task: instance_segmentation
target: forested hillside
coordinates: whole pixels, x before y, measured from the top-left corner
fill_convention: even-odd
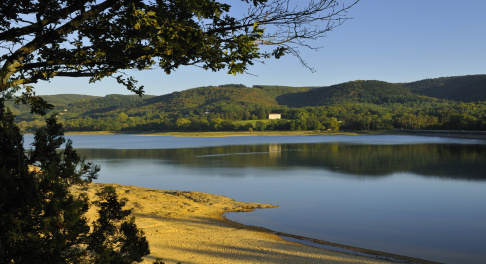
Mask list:
[[[262,90],[267,94],[273,98],[276,98],[283,95],[290,94],[296,94],[305,92],[309,91],[313,89],[320,88],[318,87],[299,87],[279,86],[259,85],[254,85],[253,88],[257,88]]]
[[[115,112],[119,109],[135,108],[143,106],[147,100],[149,100],[155,96],[151,95],[146,95],[142,97],[135,95],[123,95],[111,94],[104,97],[100,97],[91,99],[76,101],[69,104],[68,109],[69,113],[73,113],[85,115],[101,115],[106,113]]]
[[[55,106],[60,106],[69,104],[75,102],[82,101],[86,101],[94,99],[99,98],[99,96],[84,95],[78,94],[59,94],[57,95],[45,95],[41,96],[42,98]]]
[[[204,87],[191,89],[181,92],[176,92],[166,95],[151,98],[143,109],[151,109],[171,113],[180,113],[184,115],[195,113],[199,114],[210,111],[224,111],[229,108],[234,108],[235,110],[241,106],[251,107],[264,106],[273,106],[277,105],[276,100],[261,90],[238,86],[239,87],[229,86],[221,86],[219,87]]]
[[[314,89],[296,94],[284,94],[277,97],[278,104],[286,105],[292,107],[317,106],[352,103],[384,104],[393,103],[403,103],[427,101],[434,101],[430,98],[427,98],[413,93],[407,88],[402,85],[378,81],[353,81],[336,85]]]
[[[326,87],[297,87],[256,85],[250,88],[243,85],[234,84],[196,88],[160,96],[110,95],[103,97],[95,97],[76,95],[60,95],[43,97],[57,106],[51,113],[56,113],[67,129],[75,131],[119,130],[158,131],[210,131],[233,130],[381,130],[398,129],[431,129],[486,130],[486,100],[480,96],[486,92],[483,86],[486,75],[451,77],[425,80],[411,83],[394,84],[381,81],[353,81]],[[25,106],[16,106],[14,110],[17,115],[17,121],[22,129],[29,131],[41,125],[42,117],[30,114]],[[268,120],[268,113],[280,113],[283,118],[279,120]],[[477,94],[477,100],[472,100],[473,94]]]
[[[467,102],[486,101],[486,75],[470,75],[468,76],[446,77],[434,79],[428,79],[410,83],[404,84],[405,86],[410,88],[413,92],[433,97],[442,98],[459,101]]]

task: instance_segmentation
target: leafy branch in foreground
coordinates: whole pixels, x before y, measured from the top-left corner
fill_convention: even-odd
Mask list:
[[[143,86],[138,86],[137,81],[122,71],[159,68],[168,74],[182,66],[195,66],[214,71],[225,70],[231,74],[243,73],[256,61],[271,58],[278,58],[289,53],[297,56],[303,61],[299,54],[299,47],[315,48],[315,41],[347,20],[346,11],[360,0],[325,0],[313,1],[278,0],[226,1],[202,0],[183,1],[179,0],[165,1],[120,0],[57,0],[53,1],[5,0],[0,3],[0,93],[11,89],[22,90],[39,81],[48,81],[55,77],[88,77],[92,83],[107,77],[114,77],[117,82],[139,95],[143,94]],[[271,49],[260,49],[269,45]],[[35,104],[35,100],[26,100]]]

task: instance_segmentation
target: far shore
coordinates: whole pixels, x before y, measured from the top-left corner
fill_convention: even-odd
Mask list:
[[[277,206],[267,204],[238,202],[226,197],[205,193],[161,190],[149,189],[133,186],[110,184],[115,187],[120,198],[128,198],[127,207],[133,210],[132,214],[136,217],[136,223],[144,232],[150,245],[151,254],[146,256],[143,263],[151,263],[156,259],[160,258],[167,264],[209,264],[215,263],[242,264],[259,263],[278,264],[351,263],[362,263],[366,264],[406,262],[423,263],[435,263],[429,261],[340,245],[346,249],[357,250],[368,255],[357,255],[309,246],[285,240],[280,236],[292,236],[288,234],[281,234],[264,228],[243,225],[226,219],[222,215],[227,212],[246,212],[258,209],[272,208]],[[87,186],[73,187],[73,193],[85,192],[92,201],[95,197],[95,193],[107,184],[91,184]],[[88,213],[88,218],[94,219],[97,209],[92,207]],[[293,236],[297,239],[306,240],[307,238]]]
[[[223,131],[201,132],[168,132],[146,131],[79,131],[81,132],[73,131],[69,131],[64,133],[67,135],[106,135],[125,134],[129,134],[139,136],[163,136],[186,137],[228,137],[232,136],[236,137],[245,136],[296,136],[319,135],[352,135],[369,134],[371,133],[353,132],[339,132],[317,131],[251,131],[253,132],[245,131]]]

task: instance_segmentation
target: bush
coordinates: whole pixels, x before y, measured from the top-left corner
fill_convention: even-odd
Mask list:
[[[72,142],[64,138],[62,125],[58,124],[54,116],[47,119],[47,125],[36,132],[33,145],[34,149],[26,153],[23,146],[23,137],[14,122],[14,117],[4,106],[4,100],[0,98],[0,193],[0,263],[125,263],[140,262],[143,255],[149,254],[148,244],[143,234],[135,225],[133,219],[125,220],[131,212],[122,209],[126,202],[118,199],[113,189],[107,188],[98,195],[100,199],[97,203],[100,207],[98,220],[93,223],[94,231],[90,233],[90,227],[85,216],[90,204],[86,195],[75,196],[69,192],[69,186],[89,183],[96,178],[99,167],[85,162],[72,147]],[[57,150],[65,143],[65,148],[61,151]]]

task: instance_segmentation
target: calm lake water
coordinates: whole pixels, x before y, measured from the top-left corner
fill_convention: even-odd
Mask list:
[[[230,213],[227,218],[246,224],[261,226],[277,231],[310,237],[332,242],[447,263],[486,263],[486,141],[412,136],[323,136],[192,138],[159,136],[153,137],[125,135],[69,135],[78,151],[102,168],[98,182],[125,184],[151,188],[212,193],[227,196],[240,201],[271,203],[281,207],[246,213]],[[26,135],[26,145],[32,141],[32,135]]]

